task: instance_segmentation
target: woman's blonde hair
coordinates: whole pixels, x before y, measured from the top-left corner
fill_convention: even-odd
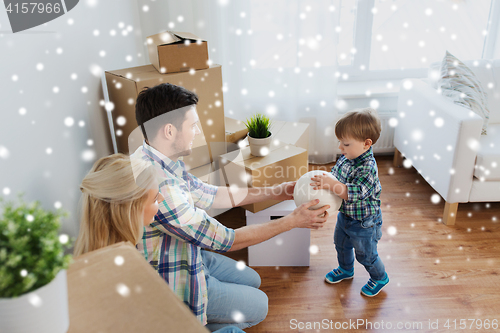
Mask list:
[[[148,192],[155,180],[155,174],[152,166],[143,160],[133,159],[123,154],[114,154],[97,160],[80,185],[82,196],[80,203],[81,217],[80,230],[75,246],[74,253],[75,257],[94,250],[123,241],[130,241],[133,245],[137,244],[142,236],[143,228],[143,208]]]

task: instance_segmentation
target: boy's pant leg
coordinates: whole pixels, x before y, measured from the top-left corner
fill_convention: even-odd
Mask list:
[[[207,319],[208,323],[206,326],[209,330],[214,331],[232,325],[242,329],[253,326],[264,320],[267,315],[268,307],[268,299],[266,294],[258,289],[261,281],[259,274],[249,267],[245,267],[242,271],[236,268],[236,261],[222,255],[202,250],[202,257],[207,285],[208,292]]]
[[[353,269],[354,263],[353,243],[351,241],[350,237],[346,231],[347,221],[349,218],[345,215],[343,213],[339,212],[337,217],[337,221],[334,233],[334,242],[337,253],[337,257],[339,265],[342,269],[349,271]]]
[[[379,214],[368,221],[355,223],[352,224],[347,232],[351,236],[351,240],[353,244],[357,261],[364,266],[373,280],[381,280],[385,278],[385,267],[377,252],[377,245],[382,236],[382,221],[381,214]]]

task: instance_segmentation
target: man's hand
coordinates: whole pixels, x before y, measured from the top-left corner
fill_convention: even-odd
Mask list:
[[[331,207],[327,205],[315,210],[307,209],[319,203],[317,199],[301,205],[290,214],[279,219],[260,224],[249,225],[236,229],[235,230],[235,238],[230,251],[234,251],[263,242],[279,234],[290,230],[294,228],[306,228],[317,229],[321,228],[329,216],[326,210]],[[293,181],[291,186],[282,184],[277,186],[283,186],[289,189],[295,185]]]
[[[292,182],[287,182],[276,185],[272,187],[272,193],[274,197],[275,200],[289,200],[293,199],[294,187],[295,189],[296,182],[294,181]]]
[[[331,206],[327,205],[315,210],[310,210],[309,208],[319,203],[318,198],[309,202],[303,204],[296,208],[292,213],[285,217],[290,220],[291,226],[293,228],[305,228],[318,229],[322,227],[327,220],[329,216],[327,210]]]

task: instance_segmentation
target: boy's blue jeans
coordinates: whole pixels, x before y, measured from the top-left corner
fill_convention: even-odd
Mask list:
[[[385,278],[385,267],[378,255],[377,248],[378,241],[381,239],[382,233],[381,229],[382,223],[382,215],[380,209],[377,214],[371,215],[361,221],[353,219],[341,212],[338,213],[334,236],[334,241],[336,249],[339,266],[344,270],[352,271],[354,263],[354,253],[358,262],[363,265],[370,275],[373,280],[381,280]]]

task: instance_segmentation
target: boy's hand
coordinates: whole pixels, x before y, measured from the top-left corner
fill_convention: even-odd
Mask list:
[[[319,189],[324,189],[328,190],[334,194],[345,200],[348,200],[348,191],[346,185],[330,177],[325,173],[321,175],[317,175],[311,178],[313,182],[309,184],[316,190]]]
[[[320,175],[317,175],[311,178],[313,182],[309,184],[314,187],[313,188],[314,190],[321,189],[325,189],[334,192],[334,188],[337,182],[333,179],[324,173],[324,174]]]

